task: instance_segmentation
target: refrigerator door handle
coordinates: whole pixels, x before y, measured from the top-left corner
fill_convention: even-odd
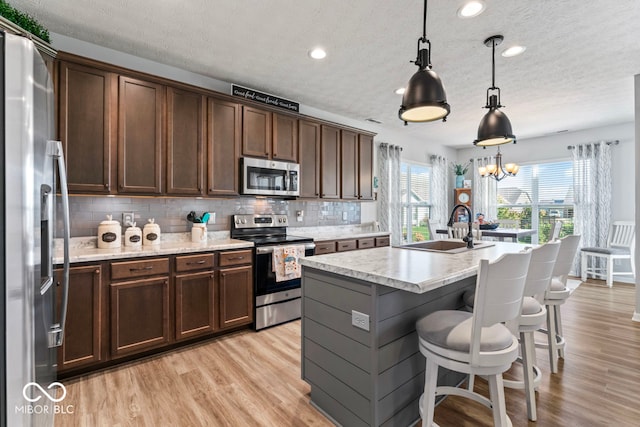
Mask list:
[[[63,277],[62,284],[63,291],[60,309],[60,322],[52,326],[49,332],[49,341],[50,347],[62,346],[66,322],[69,288],[69,273],[70,269],[69,256],[70,224],[66,170],[63,149],[60,141],[55,141],[54,159],[56,157],[60,185],[63,220]]]

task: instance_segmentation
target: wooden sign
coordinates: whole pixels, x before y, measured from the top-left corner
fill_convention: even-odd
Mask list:
[[[254,90],[235,85],[232,85],[232,95],[235,96],[272,106],[284,109],[290,111],[299,112],[299,103],[295,102],[279,97]]]

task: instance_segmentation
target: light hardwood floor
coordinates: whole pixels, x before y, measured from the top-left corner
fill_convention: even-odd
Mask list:
[[[300,379],[300,321],[258,332],[244,331],[201,344],[77,379],[63,381],[68,392],[64,405],[74,405],[74,413],[56,416],[56,426],[312,426],[332,426],[309,402],[309,386]],[[544,372],[537,398],[538,422],[528,422],[523,391],[506,389],[507,410],[514,426],[640,426],[640,324],[630,321],[634,308],[635,292],[633,286],[615,283],[612,289],[596,284],[587,283],[580,286],[562,308],[564,332],[567,340],[566,359],[560,361],[559,374],[549,375],[547,350],[537,349],[538,364]],[[468,400],[450,396],[436,408],[436,422],[442,426],[492,426],[491,415],[487,409]],[[486,383],[478,379],[476,388],[487,393]]]

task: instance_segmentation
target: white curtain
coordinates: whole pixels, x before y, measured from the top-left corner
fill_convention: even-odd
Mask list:
[[[611,219],[611,148],[609,143],[602,141],[601,142],[582,144],[571,147],[573,160],[574,219],[574,234],[582,235],[580,245],[584,247],[605,247]],[[580,257],[577,256],[574,265],[574,272],[580,272]]]
[[[486,221],[492,221],[497,219],[497,181],[490,177],[481,177],[478,171],[478,167],[482,164],[487,164],[492,158],[486,157],[472,159],[473,181],[473,203],[472,207],[475,215],[482,213]],[[490,161],[495,163],[495,160]]]
[[[448,220],[449,213],[448,210],[449,179],[448,181],[448,162],[446,157],[435,155],[431,155],[432,169],[432,200],[431,219],[437,222],[443,228]]]
[[[400,173],[400,155],[402,148],[398,146],[385,143],[381,143],[378,147],[378,169],[380,177],[379,188],[379,206],[378,213],[381,230],[388,231],[391,233],[391,244],[396,246],[402,244],[402,211],[401,196]]]

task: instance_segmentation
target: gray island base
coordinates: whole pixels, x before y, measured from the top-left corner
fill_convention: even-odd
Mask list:
[[[438,310],[463,308],[462,295],[466,289],[474,289],[479,259],[495,259],[504,253],[522,251],[523,245],[497,242],[494,246],[457,254],[446,254],[387,247],[302,258],[302,378],[311,385],[311,402],[335,423],[344,426],[407,426],[415,424],[419,419],[418,401],[423,391],[425,360],[419,351],[415,323],[419,318]],[[457,385],[465,379],[464,375],[440,369],[439,384]]]

